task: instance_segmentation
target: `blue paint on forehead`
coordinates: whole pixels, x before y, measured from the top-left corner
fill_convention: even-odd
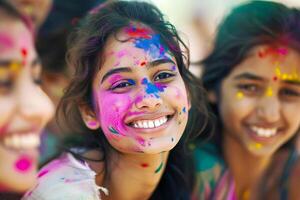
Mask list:
[[[150,39],[146,38],[139,38],[135,39],[135,47],[145,50],[148,54],[149,53],[152,58],[165,57],[167,56],[165,55],[168,49],[162,44],[160,40],[160,36],[158,34],[154,34]]]
[[[149,82],[147,78],[145,78],[142,80],[142,84],[146,86],[145,90],[147,94],[152,95],[153,95],[157,98],[161,98],[160,97],[158,93],[163,92],[165,91],[163,90],[167,87],[166,86],[158,85],[156,85],[150,82],[150,80]]]

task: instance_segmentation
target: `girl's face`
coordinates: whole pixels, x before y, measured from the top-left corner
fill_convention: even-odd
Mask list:
[[[96,128],[99,123],[107,139],[112,146],[120,152],[129,153],[143,152],[146,153],[157,153],[170,150],[174,147],[181,137],[187,123],[189,105],[187,91],[174,57],[169,52],[167,48],[160,40],[159,35],[154,33],[150,29],[143,27],[135,27],[131,26],[123,29],[118,35],[118,39],[130,39],[125,42],[121,42],[112,37],[108,41],[104,53],[105,60],[93,83],[94,104],[96,105],[96,110],[97,122],[90,121],[86,124],[91,128]]]
[[[294,136],[299,129],[300,125],[300,57],[299,53],[292,49],[284,47],[271,47],[262,45],[255,48],[251,51],[249,56],[241,63],[235,67],[232,71],[222,82],[220,107],[220,112],[224,127],[224,133],[238,141],[242,145],[250,152],[257,155],[270,155],[275,152],[278,148]]]
[[[31,34],[24,25],[24,24],[13,19],[5,19],[1,15],[0,30],[0,108],[1,112],[0,117],[0,191],[7,191],[22,192],[33,186],[35,182],[38,162],[38,148],[40,141],[40,134],[42,129],[52,116],[54,111],[52,103],[40,88],[40,76],[41,66],[35,51]]]

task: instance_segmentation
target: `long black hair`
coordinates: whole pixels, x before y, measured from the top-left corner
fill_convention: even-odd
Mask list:
[[[198,79],[188,71],[189,61],[189,50],[179,36],[174,26],[165,20],[163,14],[154,6],[146,2],[130,1],[113,1],[102,5],[94,9],[80,22],[78,27],[69,38],[67,59],[69,66],[75,68],[75,74],[58,107],[57,117],[62,120],[58,120],[73,129],[74,135],[78,135],[77,139],[71,140],[70,145],[84,147],[90,149],[96,148],[103,152],[103,156],[102,160],[105,164],[105,171],[108,172],[109,154],[114,150],[103,135],[101,129],[94,131],[87,128],[83,122],[78,107],[83,104],[88,106],[93,109],[92,96],[92,83],[103,61],[103,50],[109,37],[114,36],[123,28],[128,26],[133,22],[138,22],[149,27],[155,32],[160,35],[163,43],[168,46],[171,53],[175,58],[181,75],[188,91],[191,101],[193,112],[190,112],[188,124],[185,133],[175,148],[171,150],[165,171],[158,185],[151,198],[154,199],[189,199],[193,188],[193,172],[190,156],[185,149],[187,140],[198,135],[203,129],[207,121],[207,114],[204,95],[204,91]],[[78,157],[83,157],[76,154],[74,155]]]
[[[218,101],[221,101],[220,90],[222,82],[234,68],[246,58],[251,49],[258,45],[285,45],[300,52],[300,14],[298,9],[289,8],[280,3],[264,1],[251,1],[251,2],[241,5],[233,9],[229,15],[219,25],[212,51],[201,63],[204,69],[202,79],[204,88],[208,91],[213,91],[217,96]],[[216,143],[220,144],[222,139],[221,133],[222,125],[219,114],[218,107],[216,104],[211,104],[210,106],[215,116],[215,127],[217,127],[213,138]],[[221,145],[216,145],[220,147]]]

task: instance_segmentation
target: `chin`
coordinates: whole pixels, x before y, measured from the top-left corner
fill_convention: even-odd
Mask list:
[[[175,144],[169,144],[169,145],[154,147],[156,146],[148,147],[141,150],[146,154],[158,154],[163,152],[167,152],[172,150],[174,148]]]

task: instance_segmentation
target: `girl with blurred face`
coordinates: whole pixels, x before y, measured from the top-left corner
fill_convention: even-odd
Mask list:
[[[192,135],[198,134],[204,125],[206,118],[202,95],[203,91],[196,79],[187,69],[187,63],[184,55],[188,52],[178,35],[175,28],[164,19],[160,11],[149,3],[141,2],[113,1],[95,9],[84,19],[76,32],[71,36],[68,57],[69,65],[75,67],[75,75],[67,89],[58,107],[58,117],[63,117],[65,124],[74,130],[78,138],[72,145],[69,152],[56,159],[41,169],[38,184],[23,199],[101,199],[120,199],[125,200],[140,199],[190,199],[193,182],[193,171],[189,169],[191,165],[189,156],[185,150],[185,141]],[[191,105],[194,105],[198,119],[193,116],[188,116]],[[188,121],[192,120],[199,126],[193,129],[186,128]],[[100,191],[107,195],[100,196]],[[197,88],[194,93],[193,87]]]
[[[40,134],[42,129],[52,116],[54,111],[52,103],[40,88],[40,75],[41,67],[38,57],[34,48],[34,43],[32,33],[20,15],[4,1],[0,1],[0,96],[0,108],[1,112],[0,119],[0,192],[23,192],[34,185],[36,179],[38,159],[38,148],[40,141]]]
[[[214,135],[210,143],[196,149],[198,176],[198,184],[195,195],[197,199],[239,199],[243,200],[256,199],[299,199],[300,162],[295,139],[299,133],[300,125],[300,37],[299,33],[300,11],[295,9],[291,9],[279,3],[259,1],[255,1],[235,8],[219,27],[213,51],[203,62],[204,67],[203,82],[209,93],[209,99],[213,110],[216,116],[216,127]]]

